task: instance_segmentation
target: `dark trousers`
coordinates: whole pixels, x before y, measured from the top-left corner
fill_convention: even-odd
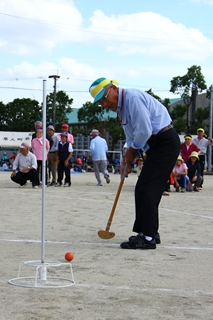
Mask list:
[[[141,232],[145,235],[153,237],[156,235],[159,226],[158,207],[169,176],[174,166],[180,151],[180,140],[178,135],[175,130],[172,128],[155,136],[150,145],[145,162],[135,188],[135,199],[136,219],[133,227],[133,231],[139,233]]]
[[[11,177],[11,180],[18,184],[23,185],[29,180],[32,182],[32,186],[34,186],[38,185],[38,174],[36,169],[33,169],[26,173],[21,172],[17,172],[15,176]]]
[[[204,174],[205,162],[205,155],[199,155],[200,164],[201,170],[201,176],[203,177],[202,181],[200,185],[202,187],[203,182],[204,178]]]
[[[37,185],[41,185],[40,184],[42,181],[42,160],[37,160],[37,166],[38,178]],[[48,182],[47,177],[47,161],[45,161],[45,172],[46,178],[45,183],[47,186],[47,180]]]
[[[70,186],[71,184],[70,169],[70,165],[66,166],[65,166],[63,161],[60,161],[58,165],[58,178],[57,182],[61,184],[62,184],[63,176],[65,172],[65,181],[63,182],[68,183],[69,183]]]

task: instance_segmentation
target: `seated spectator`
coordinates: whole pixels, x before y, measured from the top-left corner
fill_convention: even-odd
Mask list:
[[[136,172],[138,177],[139,177],[143,166],[143,159],[141,158],[137,158],[136,161],[136,166],[137,164],[136,168]]]
[[[13,163],[13,171],[11,175],[11,180],[18,184],[20,184],[20,187],[25,187],[27,184],[27,180],[30,180],[32,183],[32,187],[36,189],[38,188],[37,181],[38,183],[37,162],[36,157],[34,154],[29,151],[30,147],[27,143],[22,143],[19,147],[20,151]],[[17,172],[18,167],[19,171]]]
[[[114,167],[114,174],[118,173],[119,175],[120,173],[120,162],[116,162],[115,166]]]
[[[186,164],[188,168],[188,173],[189,181],[187,184],[187,191],[191,191],[193,190],[197,192],[199,192],[199,188],[202,182],[201,170],[198,153],[194,151],[195,152],[192,152]]]
[[[3,164],[1,168],[1,171],[9,171],[10,170],[9,167],[9,160],[6,160]]]
[[[3,154],[1,158],[1,162],[4,163],[7,159],[8,161],[7,153],[5,152],[3,152]]]
[[[184,137],[185,140],[186,141],[181,144],[181,150],[180,152],[182,157],[184,161],[184,162],[188,161],[190,154],[194,151],[196,151],[197,152],[201,150],[193,143],[192,142],[192,136],[190,134],[186,134]]]
[[[15,160],[16,158],[16,152],[13,152],[11,158],[10,156],[9,160]]]
[[[187,166],[184,162],[181,156],[179,155],[176,161],[176,163],[173,169],[172,173],[174,180],[174,187],[176,188],[176,192],[180,192],[178,191],[185,192],[186,190],[186,186],[189,180],[189,179],[187,175]]]

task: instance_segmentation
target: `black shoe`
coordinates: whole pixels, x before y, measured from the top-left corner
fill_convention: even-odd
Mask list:
[[[160,244],[161,242],[160,235],[158,232],[155,236],[155,240],[156,244]],[[131,236],[130,238],[129,236],[129,241],[133,241],[133,238],[136,236]]]
[[[160,234],[158,232],[155,236],[155,240],[156,244],[160,244],[161,242],[160,238]]]
[[[120,244],[120,247],[124,249],[156,249],[156,243],[155,239],[154,239],[150,241],[146,240],[144,235],[139,235],[139,234],[136,236],[132,236],[130,237],[128,242],[124,242]]]

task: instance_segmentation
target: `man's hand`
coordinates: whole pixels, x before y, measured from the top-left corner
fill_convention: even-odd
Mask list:
[[[16,175],[16,170],[15,170],[11,173],[11,177],[17,176]]]
[[[67,159],[64,161],[64,165],[67,167],[69,164],[68,160]]]
[[[131,173],[131,167],[132,163],[135,158],[136,154],[136,149],[134,149],[131,147],[126,151],[124,159],[122,163],[120,171],[121,177],[128,177],[128,174]]]

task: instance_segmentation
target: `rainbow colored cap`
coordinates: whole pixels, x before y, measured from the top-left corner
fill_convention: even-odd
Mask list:
[[[108,85],[113,84],[118,85],[119,83],[115,80],[110,80],[106,78],[99,78],[93,82],[89,89],[89,91],[91,95],[94,99],[94,102],[92,103],[95,103],[100,100],[103,96],[105,91],[105,89]]]

